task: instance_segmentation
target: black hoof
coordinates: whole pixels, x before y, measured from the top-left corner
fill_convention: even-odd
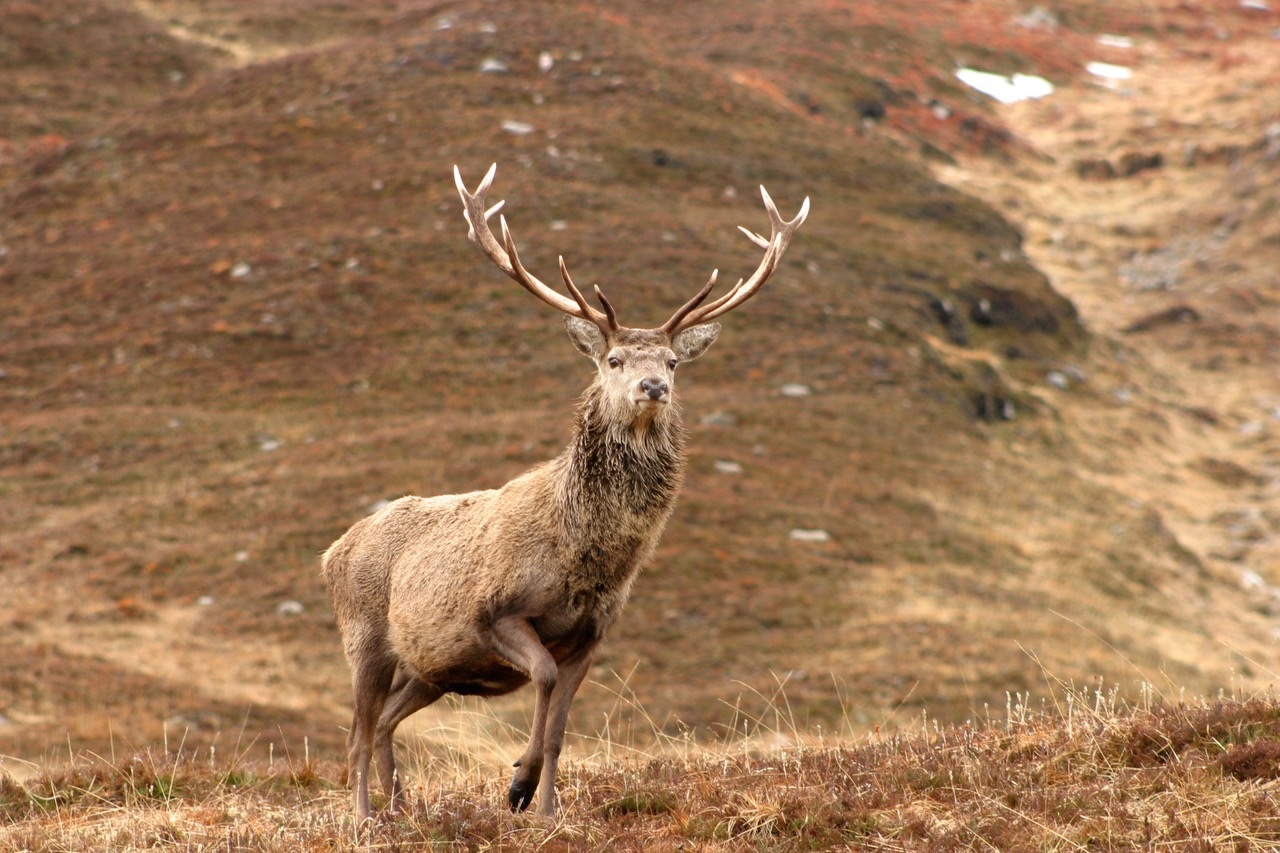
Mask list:
[[[536,788],[536,784],[525,783],[518,780],[513,780],[510,786],[508,796],[509,807],[513,811],[523,811],[529,808],[532,802]]]

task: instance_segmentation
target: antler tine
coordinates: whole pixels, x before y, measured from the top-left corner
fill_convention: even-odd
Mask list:
[[[561,258],[562,273],[574,299],[570,299],[558,293],[526,270],[517,255],[513,237],[504,216],[499,216],[501,241],[494,235],[487,220],[501,209],[506,201],[501,201],[486,210],[484,197],[496,176],[497,163],[491,166],[473,194],[467,190],[458,167],[454,167],[455,183],[464,205],[464,215],[469,227],[468,238],[477,244],[487,257],[506,274],[541,300],[564,313],[593,322],[603,330],[617,328],[616,321],[611,322],[609,317],[590,306],[571,283]]]
[[[671,318],[659,328],[669,336],[675,334],[676,330],[681,327],[681,321],[707,297],[715,285],[718,275],[718,269],[714,269],[707,282],[698,293],[673,314]]]
[[[594,286],[594,291],[605,310],[604,314],[590,306],[581,292],[576,286],[570,277],[564,258],[560,255],[559,260],[560,271],[565,284],[585,316],[583,318],[596,323],[606,335],[619,329],[614,310],[603,294],[598,286]]]
[[[784,220],[766,190],[761,186],[761,196],[771,222],[771,236],[767,239],[740,226],[740,230],[759,247],[765,249],[765,253],[757,269],[749,279],[739,281],[732,289],[717,299],[700,308],[696,307],[710,290],[710,281],[703,292],[674,315],[662,329],[670,336],[689,327],[711,320],[733,309],[754,295],[773,274],[795,231],[807,219],[811,201],[806,197],[798,214],[790,221]]]
[[[775,235],[788,224],[783,220],[774,203],[762,184],[760,188],[763,201],[771,221],[771,236]],[[761,248],[768,249],[772,241],[742,226],[738,226],[739,230]],[[806,206],[808,201],[806,196]]]
[[[604,310],[610,331],[617,331],[620,327],[617,321],[615,310],[598,285],[593,286],[595,295],[602,306]]]

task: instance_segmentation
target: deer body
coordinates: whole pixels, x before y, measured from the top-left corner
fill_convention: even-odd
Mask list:
[[[578,415],[574,440],[560,456],[529,471],[498,489],[429,498],[404,497],[357,523],[325,554],[324,563],[338,617],[352,640],[387,644],[400,665],[419,679],[461,694],[500,695],[527,684],[530,676],[496,653],[481,627],[516,612],[528,619],[557,664],[594,646],[619,615],[635,576],[650,556],[673,509],[684,474],[683,429],[675,412],[634,439],[590,416],[602,406],[588,394]]]
[[[355,707],[348,739],[349,772],[354,772],[358,816],[369,817],[368,776],[373,761],[394,809],[402,797],[391,738],[400,721],[447,693],[496,697],[533,682],[536,694],[531,736],[509,790],[511,808],[526,809],[540,786],[539,813],[555,814],[554,780],[570,702],[586,673],[592,653],[623,608],[636,575],[653,552],[675,504],[685,473],[684,433],[672,392],[676,365],[700,356],[716,339],[720,326],[705,321],[738,305],[768,277],[807,208],[792,223],[783,222],[765,195],[775,231],[770,240],[747,233],[768,251],[755,277],[699,310],[716,277],[661,328],[635,329],[618,326],[611,306],[596,288],[604,313],[590,307],[560,265],[572,302],[552,291],[522,268],[504,219],[502,244],[489,232],[482,198],[494,174],[492,168],[475,194],[468,193],[454,170],[473,238],[504,272],[565,314],[570,340],[597,365],[596,379],[582,396],[572,441],[561,454],[496,489],[430,498],[403,497],[357,523],[324,553],[322,565],[352,673]]]

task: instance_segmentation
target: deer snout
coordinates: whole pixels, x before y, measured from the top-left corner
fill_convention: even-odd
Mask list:
[[[641,380],[640,385],[641,392],[651,401],[660,401],[667,397],[669,393],[669,386],[666,381],[656,377],[649,377]]]

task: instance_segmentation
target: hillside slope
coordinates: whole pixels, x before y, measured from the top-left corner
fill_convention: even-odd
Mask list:
[[[1106,26],[1147,27],[1141,16],[1065,21],[1057,34],[1011,25],[1014,6],[915,13],[901,4],[708,4],[672,25],[661,3],[459,6],[407,2],[333,5],[303,32],[253,4],[103,4],[121,33],[144,28],[183,77],[112,112],[66,124],[67,144],[25,152],[4,171],[0,338],[0,570],[7,593],[0,610],[0,752],[31,761],[180,734],[189,744],[302,742],[337,751],[347,708],[346,673],[315,555],[380,499],[492,487],[560,449],[587,372],[550,313],[496,272],[467,242],[449,172],[456,162],[473,181],[499,161],[497,188],[530,269],[549,272],[562,252],[580,280],[602,282],[628,324],[654,323],[687,298],[713,266],[742,275],[758,257],[733,226],[764,227],[755,185],[764,183],[786,213],[810,194],[815,209],[768,290],[730,318],[722,342],[681,379],[693,452],[688,487],[659,553],[575,707],[575,727],[589,733],[620,697],[637,697],[659,725],[716,731],[784,688],[802,725],[858,731],[918,714],[960,721],[1043,679],[1147,681],[1170,693],[1264,684],[1275,666],[1270,605],[1183,531],[1178,514],[1156,499],[1162,470],[1136,465],[1116,434],[1141,451],[1207,419],[1180,395],[1116,396],[1135,382],[1177,386],[1181,362],[1155,363],[1057,290],[1024,251],[1023,236],[990,206],[935,179],[929,166],[948,161],[974,175],[1037,174],[1035,152],[949,74],[958,57],[1037,63],[1072,88],[1070,54]],[[1210,477],[1239,465],[1274,500],[1275,472],[1226,451],[1206,458]],[[1218,43],[1189,28],[1173,35],[1210,52]],[[518,695],[498,708],[518,724],[529,701]],[[792,529],[825,529],[827,542],[795,541]],[[1140,494],[1105,470],[1119,468],[1151,490]],[[1273,542],[1276,519],[1265,510],[1258,535]],[[1276,568],[1245,559],[1266,585]]]

